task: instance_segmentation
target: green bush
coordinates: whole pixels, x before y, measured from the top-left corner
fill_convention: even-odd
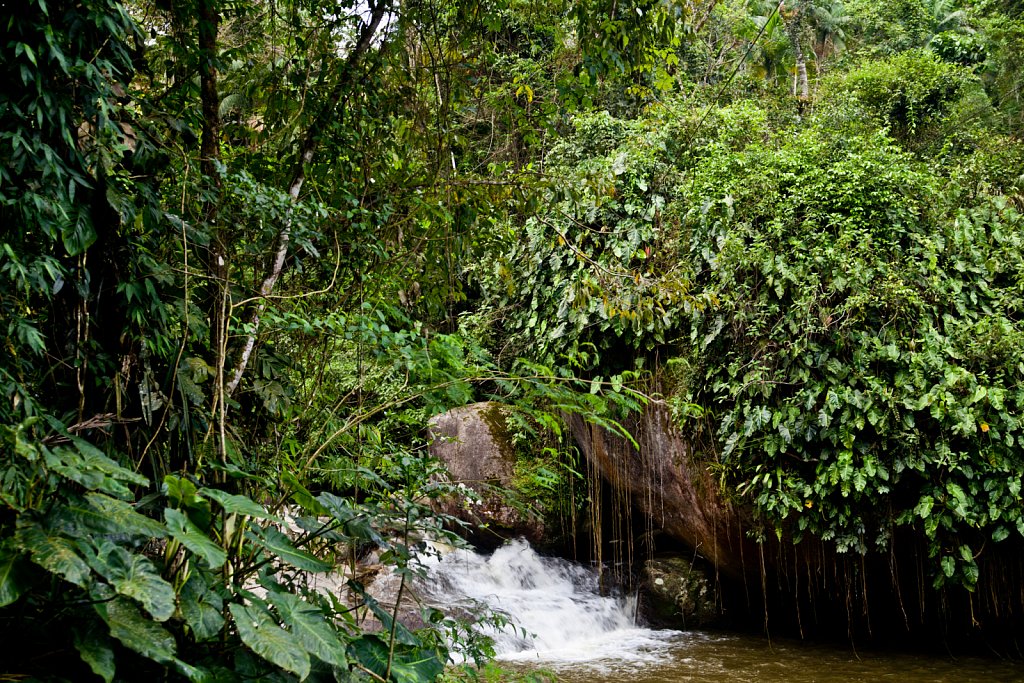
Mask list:
[[[931,52],[920,50],[900,54],[882,61],[869,62],[861,67],[832,81],[826,88],[828,93],[852,100],[853,105],[861,107],[866,115],[880,125],[886,127],[897,140],[908,145],[918,144],[939,128],[952,107],[965,93],[970,85],[978,84],[977,78],[961,67],[944,61]]]
[[[889,547],[896,527],[915,527],[929,541],[937,583],[952,579],[971,588],[979,577],[975,558],[986,544],[1024,535],[1024,508],[1020,479],[1024,373],[1024,295],[1024,217],[1003,196],[980,193],[966,200],[947,191],[944,179],[879,132],[839,139],[813,127],[775,147],[753,146],[742,152],[708,159],[699,169],[689,200],[690,256],[703,272],[697,286],[720,305],[693,314],[690,354],[701,375],[688,399],[707,407],[717,420],[721,471],[733,491],[753,504],[772,529],[834,541],[840,552]],[[892,63],[881,70],[882,82],[897,76]],[[936,82],[945,83],[945,67],[934,66]]]

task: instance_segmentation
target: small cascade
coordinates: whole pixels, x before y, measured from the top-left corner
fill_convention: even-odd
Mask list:
[[[683,634],[675,631],[656,631],[635,625],[635,599],[600,596],[598,575],[586,567],[562,559],[539,556],[525,541],[514,541],[485,556],[466,550],[456,550],[439,559],[427,560],[428,576],[421,589],[439,604],[471,615],[482,608],[506,615],[511,625],[499,630],[488,627],[487,633],[493,637],[498,660],[541,661],[546,665],[593,662],[597,664],[657,662],[666,656],[671,645],[678,643]]]

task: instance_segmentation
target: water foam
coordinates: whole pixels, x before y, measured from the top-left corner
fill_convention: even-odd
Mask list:
[[[483,607],[507,616],[512,625],[501,629],[484,628],[493,639],[498,660],[539,662],[548,666],[590,664],[603,667],[629,663],[655,664],[667,657],[670,648],[683,635],[676,631],[656,631],[635,625],[635,600],[600,595],[597,574],[585,567],[562,559],[539,556],[525,541],[514,541],[485,556],[466,550],[456,550],[437,560],[428,561],[428,581],[424,589],[440,602],[470,613]]]

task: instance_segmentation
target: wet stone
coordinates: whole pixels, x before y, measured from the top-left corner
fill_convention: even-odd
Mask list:
[[[664,557],[646,560],[641,579],[639,613],[646,622],[655,627],[685,629],[708,626],[720,621],[721,613],[713,574],[706,571],[700,562],[682,557]]]

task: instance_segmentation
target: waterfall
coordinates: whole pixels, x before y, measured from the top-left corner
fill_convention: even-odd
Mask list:
[[[501,630],[485,626],[485,632],[493,638],[497,657],[501,660],[537,661],[556,666],[560,663],[658,662],[665,657],[670,646],[678,642],[682,634],[675,631],[657,631],[637,626],[634,621],[635,599],[600,595],[597,574],[584,566],[561,559],[540,556],[524,541],[513,541],[487,557],[468,550],[455,550],[440,558],[426,559],[427,577],[421,588],[433,601],[469,615],[485,608],[506,616],[511,624]]]

